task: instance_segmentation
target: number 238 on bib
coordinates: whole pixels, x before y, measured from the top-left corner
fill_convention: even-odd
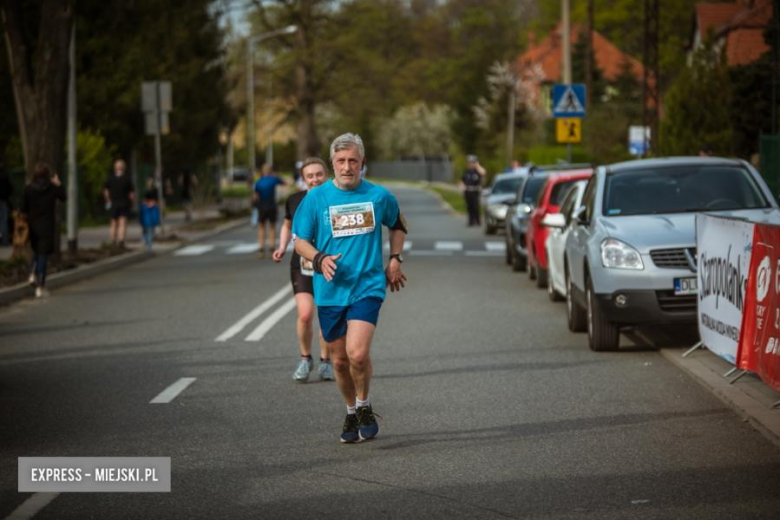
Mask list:
[[[375,228],[375,220],[373,202],[362,203],[333,206],[329,207],[329,214],[333,238],[353,236],[363,234],[372,233]]]

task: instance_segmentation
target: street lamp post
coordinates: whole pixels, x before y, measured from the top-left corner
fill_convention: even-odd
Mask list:
[[[255,44],[267,39],[282,35],[291,34],[297,30],[297,26],[291,25],[284,28],[247,37],[247,135],[248,157],[248,167],[250,178],[252,177],[256,168],[255,149],[254,106],[254,83],[253,60],[253,48]]]

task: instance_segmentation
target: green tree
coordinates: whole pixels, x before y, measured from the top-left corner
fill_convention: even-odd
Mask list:
[[[73,0],[43,0],[23,3],[16,0],[0,0],[0,12],[8,60],[8,69],[12,80],[19,136],[21,141],[27,175],[31,175],[37,162],[44,161],[56,171],[62,170],[65,128],[67,116],[66,107],[69,66],[68,52],[73,21]]]
[[[669,155],[695,155],[705,142],[719,155],[731,155],[733,134],[731,116],[729,109],[732,98],[732,90],[728,72],[723,60],[710,42],[694,54],[692,66],[683,70],[665,96],[665,116],[661,123],[661,137],[662,153]]]
[[[452,143],[451,124],[452,113],[448,106],[441,105],[429,106],[421,101],[412,105],[402,107],[387,121],[381,123],[377,132],[378,136],[378,155],[390,159],[405,157],[416,157],[420,158],[444,156],[448,154]]]
[[[145,135],[143,116],[140,107],[140,91],[142,81],[165,80],[172,82],[173,96],[173,110],[170,115],[171,133],[162,138],[164,169],[174,176],[180,167],[189,166],[194,170],[217,152],[219,127],[227,124],[231,117],[227,102],[224,68],[222,64],[222,35],[215,16],[209,12],[210,0],[195,0],[185,3],[169,3],[163,10],[155,0],[137,0],[133,2],[113,1],[109,10],[102,0],[80,0],[77,6],[77,80],[80,128],[94,128],[118,154],[127,157],[132,150],[139,150],[142,160],[153,162],[153,140]]]

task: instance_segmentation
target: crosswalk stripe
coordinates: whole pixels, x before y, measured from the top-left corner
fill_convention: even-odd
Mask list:
[[[246,244],[242,244],[236,245],[228,249],[226,253],[229,254],[244,254],[256,252],[259,248],[258,243],[252,243]]]
[[[150,404],[166,404],[172,401],[190,385],[197,379],[193,377],[183,377],[178,380],[167,388],[156,397],[150,401]]]
[[[506,242],[485,242],[485,246],[488,251],[494,251],[505,252],[506,250]]]
[[[203,254],[213,250],[216,246],[209,244],[204,245],[190,245],[178,250],[173,254],[176,256],[195,256]]]
[[[463,251],[463,243],[459,241],[436,241],[433,247],[437,250],[452,251]]]
[[[452,256],[454,251],[449,251],[427,250],[413,250],[409,253],[416,256]]]

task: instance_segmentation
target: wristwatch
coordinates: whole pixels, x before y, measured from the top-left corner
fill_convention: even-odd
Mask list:
[[[395,258],[400,262],[398,263],[403,263],[403,258],[402,254],[398,253],[399,254],[391,254],[389,257],[389,259]]]

